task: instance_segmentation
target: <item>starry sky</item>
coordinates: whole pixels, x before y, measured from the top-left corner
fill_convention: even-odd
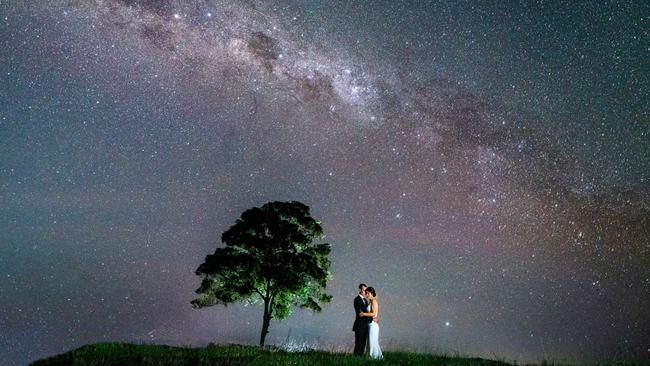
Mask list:
[[[321,221],[332,250],[332,278],[327,289],[335,298],[319,315],[298,309],[286,322],[272,322],[268,342],[352,352],[353,297],[360,281],[376,287],[381,310],[380,341],[383,349],[450,353],[518,361],[563,360],[571,362],[650,358],[650,33],[650,5],[643,1],[414,2],[149,0],[0,1],[0,356],[6,365],[19,365],[94,342],[121,341],[203,346],[209,342],[256,344],[261,326],[262,306],[241,304],[193,310],[190,303],[201,280],[193,271],[220,244],[220,236],[245,209],[276,200],[298,200],[310,206],[312,216]]]

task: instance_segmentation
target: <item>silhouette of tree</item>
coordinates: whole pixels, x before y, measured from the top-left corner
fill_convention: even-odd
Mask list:
[[[236,223],[222,234],[221,240],[226,246],[222,248],[217,248],[214,254],[207,255],[204,262],[196,269],[196,274],[203,277],[201,285],[195,292],[200,295],[191,302],[194,309],[221,304],[225,305],[240,301],[258,302],[263,300],[264,308],[260,345],[264,345],[271,319],[281,320],[289,316],[294,305],[317,312],[322,310],[320,303],[329,303],[333,297],[323,292],[330,277],[328,256],[330,252],[330,245],[326,243],[311,245],[312,241],[324,237],[321,224],[310,216],[309,207],[297,201],[287,202],[274,201],[244,211]]]

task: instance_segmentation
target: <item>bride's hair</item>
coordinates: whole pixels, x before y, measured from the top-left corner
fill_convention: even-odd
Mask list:
[[[376,297],[376,293],[374,288],[372,287],[367,287],[366,290],[366,292],[369,292],[374,296],[372,297]]]

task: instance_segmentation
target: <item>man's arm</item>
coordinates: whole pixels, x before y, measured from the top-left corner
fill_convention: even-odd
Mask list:
[[[361,312],[363,312],[363,303],[359,297],[356,297],[354,301],[354,306],[357,317],[359,317]]]

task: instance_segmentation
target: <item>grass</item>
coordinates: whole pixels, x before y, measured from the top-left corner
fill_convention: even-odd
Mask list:
[[[348,354],[311,350],[300,352],[287,352],[275,347],[261,347],[234,345],[219,345],[200,348],[189,348],[155,345],[120,343],[98,343],[100,344],[87,345],[63,354],[33,362],[29,366],[174,366],[201,366],[280,365],[310,366],[329,365],[351,366],[360,365],[370,366],[391,365],[433,365],[456,366],[513,366],[509,362],[492,360],[402,352],[384,352],[384,360],[373,360]],[[545,362],[541,365],[559,365]]]
[[[288,352],[272,347],[263,348],[251,346],[228,345],[210,346],[203,348],[188,348],[154,345],[119,343],[102,343],[91,345],[87,345],[63,354],[33,362],[29,366],[70,366],[74,365],[95,366],[205,366],[273,365],[307,365],[311,366],[326,365],[343,365],[347,366],[362,365],[419,365],[510,366],[504,362],[471,358],[450,357],[400,352],[385,352],[383,360],[376,361],[343,353],[334,353],[312,350],[300,352]]]

